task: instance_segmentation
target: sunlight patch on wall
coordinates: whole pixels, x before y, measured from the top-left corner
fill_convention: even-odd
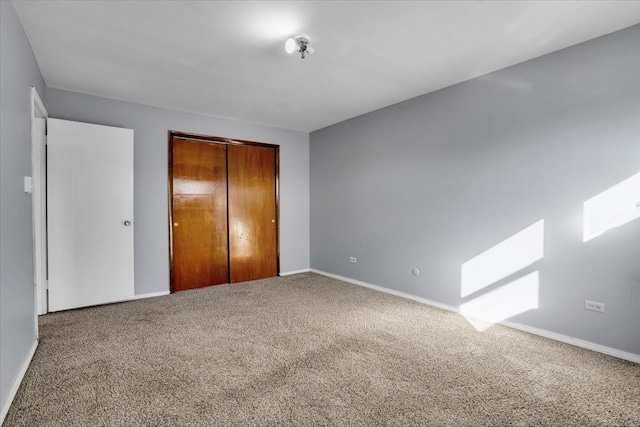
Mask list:
[[[639,173],[617,184],[594,197],[584,202],[583,219],[583,243],[603,234],[610,229],[620,226],[640,217],[640,173]]]
[[[473,325],[475,329],[481,332],[485,330],[493,324],[538,307],[539,274],[537,270],[529,274],[460,306],[460,313]]]
[[[468,261],[461,266],[461,298],[470,295],[516,272],[542,258],[544,254],[544,220],[541,220],[528,227]]]

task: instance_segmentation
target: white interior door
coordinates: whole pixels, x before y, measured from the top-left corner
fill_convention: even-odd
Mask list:
[[[47,181],[49,288],[49,311],[56,311],[131,299],[134,295],[133,173],[133,130],[54,119],[48,119],[47,162]]]

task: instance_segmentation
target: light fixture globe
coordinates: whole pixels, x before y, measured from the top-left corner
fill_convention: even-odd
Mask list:
[[[294,38],[289,38],[286,42],[285,44],[285,48],[286,52],[290,54],[297,50],[297,44]]]
[[[299,52],[301,54],[301,58],[304,60],[307,54],[313,54],[314,50],[312,46],[310,46],[310,39],[308,35],[304,34],[301,34],[287,40],[285,44],[285,49],[287,53]]]

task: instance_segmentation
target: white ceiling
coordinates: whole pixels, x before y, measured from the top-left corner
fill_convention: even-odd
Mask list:
[[[316,2],[112,1],[20,1],[13,2],[32,46],[47,86],[176,110],[205,114],[307,132],[579,43],[639,23],[640,1],[459,1],[374,1]],[[316,53],[304,60],[284,52],[284,40],[301,32],[309,34]]]

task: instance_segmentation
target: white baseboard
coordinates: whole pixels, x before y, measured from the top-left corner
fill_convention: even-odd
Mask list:
[[[35,340],[28,354],[19,371],[14,383],[11,388],[5,402],[3,402],[2,407],[0,414],[0,425],[2,425],[22,381],[26,373],[35,352],[38,345],[38,340]]]
[[[133,300],[148,298],[162,296],[170,294],[169,290],[165,291],[164,291],[149,293],[135,295],[130,299]]]
[[[620,350],[588,341],[576,338],[542,329],[537,328],[522,324],[507,321],[503,321],[498,324],[508,327],[526,332],[558,341],[597,352],[612,356],[640,364],[640,355]]]
[[[303,269],[301,270],[296,270],[292,271],[284,272],[279,273],[279,276],[286,276],[295,274],[306,273],[312,271],[309,269]]]
[[[322,275],[364,287],[372,289],[404,298],[446,310],[458,313],[460,311],[455,307],[435,301],[416,296],[399,291],[371,284],[357,280],[322,271],[313,269],[309,271]]]
[[[608,355],[640,364],[640,355],[605,346],[588,341],[541,329],[518,323],[506,321],[496,322],[503,326],[551,339]],[[421,303],[457,313],[461,313],[457,307],[431,300],[372,284],[326,272],[314,269],[309,271],[322,275],[350,283],[415,301]]]

